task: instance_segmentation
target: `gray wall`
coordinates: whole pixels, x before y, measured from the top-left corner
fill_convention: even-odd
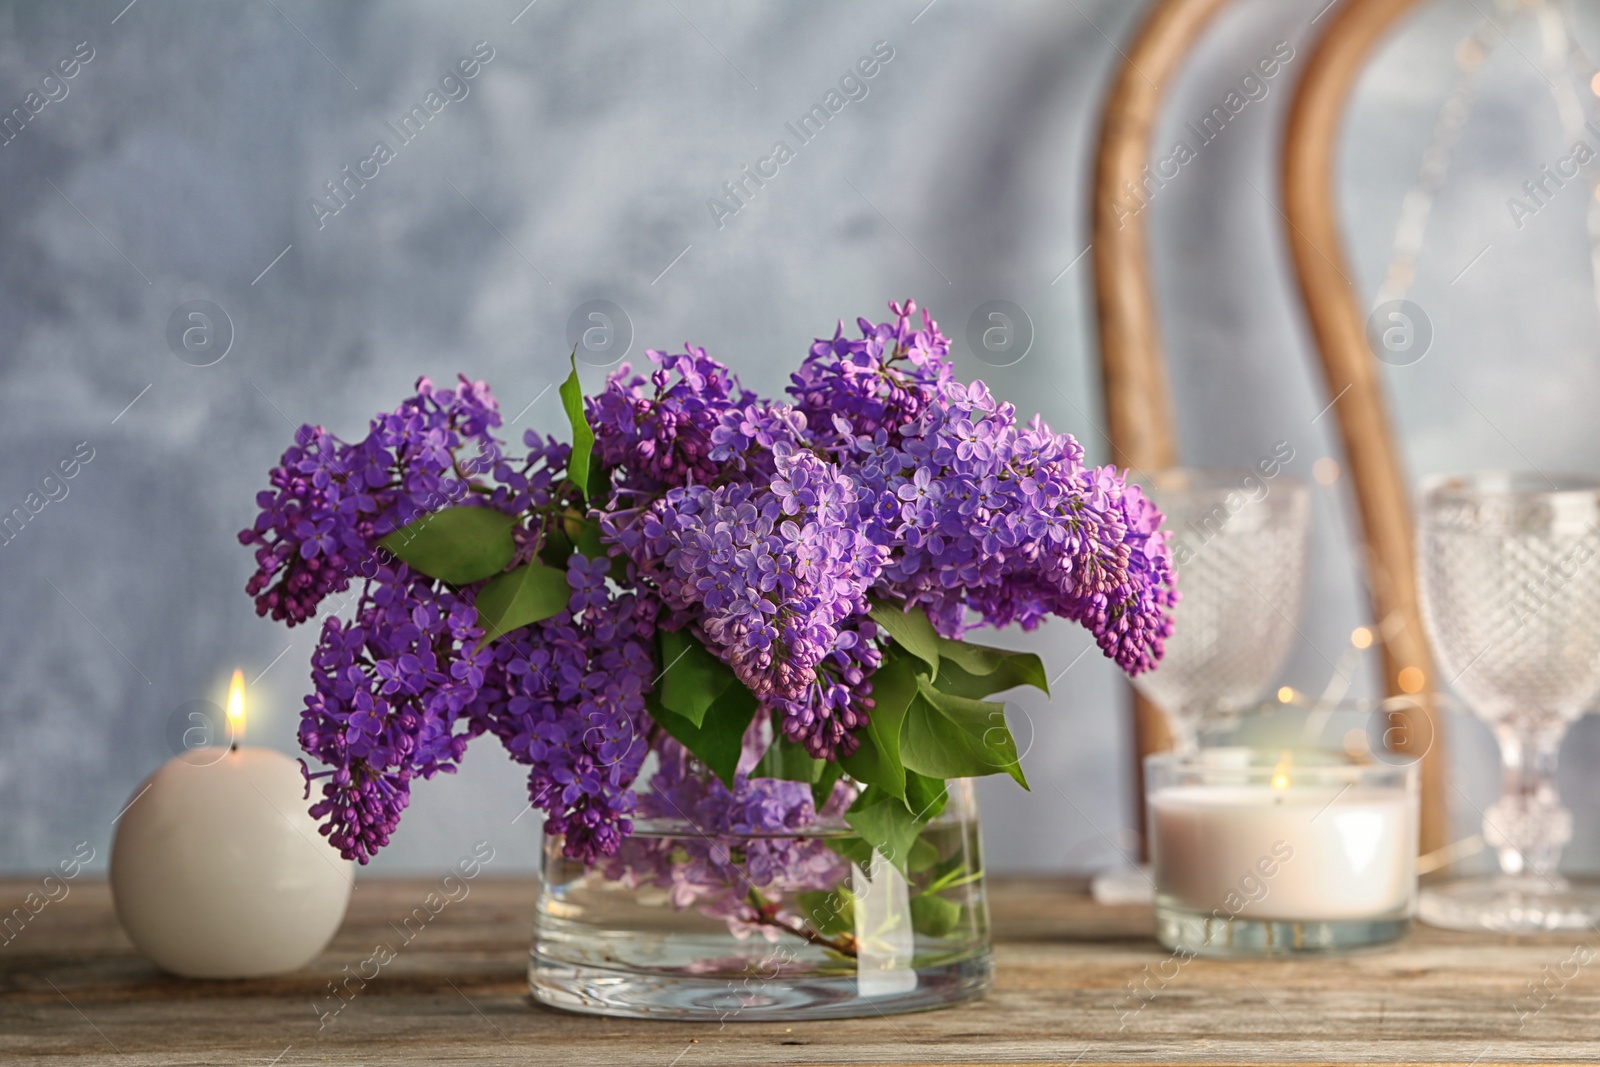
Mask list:
[[[485,377],[524,425],[561,426],[555,395],[568,316],[585,299],[612,299],[630,314],[638,349],[701,342],[762,391],[777,391],[813,336],[907,294],[931,306],[957,342],[959,370],[1079,436],[1102,461],[1086,222],[1090,155],[1099,101],[1142,6],[1119,0],[772,5],[699,2],[469,4],[104,3],[0,4],[0,110],[10,111],[82,40],[95,56],[0,154],[0,511],[19,505],[49,468],[86,440],[95,457],[0,555],[0,872],[46,868],[87,838],[106,857],[112,821],[142,777],[168,756],[167,721],[185,701],[216,697],[234,665],[255,677],[252,741],[291,751],[312,633],[258,621],[241,589],[252,561],[234,540],[268,468],[302,420],[355,436],[420,375]],[[1481,466],[1595,469],[1596,307],[1582,218],[1589,194],[1573,186],[1518,230],[1504,200],[1567,147],[1542,73],[1537,29],[1525,18],[1492,57],[1428,231],[1412,296],[1431,316],[1436,340],[1426,360],[1385,371],[1411,474]],[[1340,456],[1293,291],[1276,209],[1276,145],[1321,0],[1244,0],[1219,21],[1180,80],[1157,143],[1170,144],[1279,40],[1299,56],[1150,206],[1157,275],[1186,459],[1244,466],[1288,440],[1301,478],[1321,456]],[[1054,700],[1020,700],[1033,794],[986,782],[987,835],[995,868],[1089,871],[1110,862],[1130,820],[1126,729],[1115,671],[1091,654],[1060,679]],[[1376,293],[1401,207],[1453,75],[1453,48],[1481,19],[1473,2],[1440,0],[1407,25],[1371,66],[1347,126],[1340,176],[1359,290]],[[484,741],[458,776],[422,788],[381,870],[436,868],[488,835],[510,863],[532,864],[537,834],[516,768]],[[1364,610],[1344,482],[1316,489],[1318,524],[1304,632],[1283,680],[1319,692]],[[878,40],[893,46],[894,60],[739,213],[717,224],[707,200],[761,156]],[[465,100],[451,103],[337,215],[318,220],[309,202],[380,137],[481,39],[495,51]],[[1570,736],[1562,785],[1579,821],[1571,866],[1600,861],[1599,729],[1587,719]],[[1012,368],[986,367],[965,341],[968,315],[995,297],[1023,305],[1037,329],[1030,355]],[[187,299],[224,307],[236,335],[225,359],[203,368],[176,359],[166,337],[169,317]],[[1492,743],[1482,725],[1456,718],[1448,741],[1460,784],[1479,806],[1497,791]],[[1065,624],[1025,640],[1060,671],[1089,644]],[[1600,46],[1593,13],[1581,15],[1580,39]],[[1355,691],[1372,692],[1371,660],[1360,665]]]

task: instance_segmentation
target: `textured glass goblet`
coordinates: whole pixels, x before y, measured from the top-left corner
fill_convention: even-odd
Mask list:
[[[1600,894],[1569,886],[1556,872],[1560,854],[1572,835],[1572,815],[1559,801],[1555,777],[1557,753],[1570,722],[1581,715],[1600,690],[1600,546],[1600,477],[1489,472],[1432,479],[1423,488],[1417,543],[1422,610],[1443,677],[1494,730],[1502,752],[1503,796],[1484,814],[1484,839],[1499,857],[1500,876],[1462,880],[1423,891],[1418,910],[1424,921],[1440,927],[1518,932],[1586,928],[1600,917]]]
[[[1178,752],[1195,751],[1200,729],[1224,722],[1260,698],[1280,668],[1296,635],[1304,588],[1310,510],[1307,486],[1281,473],[1271,478],[1254,469],[1172,469],[1135,476],[1141,486],[1166,515],[1181,598],[1175,610],[1175,629],[1159,667],[1135,678],[1135,686],[1167,714]]]

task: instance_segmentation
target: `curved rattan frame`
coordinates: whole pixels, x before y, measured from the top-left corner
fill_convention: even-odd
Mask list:
[[[1140,189],[1150,160],[1151,139],[1165,90],[1209,22],[1231,0],[1158,0],[1128,46],[1104,107],[1095,168],[1092,220],[1092,246],[1107,432],[1116,464],[1137,469],[1160,469],[1178,461],[1171,401],[1148,262],[1144,212],[1130,214],[1117,207],[1127,188]],[[1171,737],[1160,709],[1133,690],[1134,794],[1142,856],[1144,821],[1143,758],[1171,746]]]
[[[1413,695],[1419,710],[1405,720],[1398,748],[1420,753],[1422,766],[1421,850],[1431,852],[1446,843],[1442,735],[1429,688],[1435,680],[1418,610],[1409,503],[1380,385],[1340,241],[1333,176],[1335,142],[1348,95],[1373,47],[1416,0],[1349,0],[1332,13],[1306,64],[1292,104],[1283,157],[1285,217],[1295,268],[1342,441],[1362,527],[1370,597],[1379,632],[1386,690],[1402,695],[1401,676],[1424,679],[1423,690]],[[1146,250],[1144,215],[1117,210],[1117,199],[1128,186],[1139,187],[1150,159],[1150,140],[1165,88],[1210,21],[1229,0],[1158,0],[1128,47],[1104,109],[1096,162],[1092,227],[1097,309],[1108,432],[1117,464],[1151,470],[1178,462],[1171,401]],[[1171,745],[1161,712],[1135,695],[1134,732],[1141,780],[1143,756]]]
[[[1420,755],[1422,780],[1421,849],[1427,854],[1445,846],[1448,831],[1444,798],[1444,749],[1438,714],[1432,695],[1435,677],[1418,604],[1413,535],[1407,484],[1393,439],[1376,360],[1368,344],[1359,300],[1340,238],[1334,167],[1337,141],[1348,96],[1372,51],[1418,0],[1348,0],[1335,11],[1307,62],[1291,108],[1282,158],[1286,230],[1302,296],[1336,418],[1361,523],[1373,617],[1379,621],[1385,688],[1391,696],[1407,694],[1401,678],[1422,689],[1411,695],[1418,710],[1407,717],[1395,748]]]

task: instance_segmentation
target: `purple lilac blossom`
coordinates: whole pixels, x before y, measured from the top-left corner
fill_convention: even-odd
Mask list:
[[[653,602],[630,593],[610,595],[604,577],[605,560],[591,562],[575,552],[568,561],[568,584],[573,590],[568,611],[496,640],[479,702],[471,711],[477,727],[498,736],[513,759],[530,766],[529,795],[531,805],[546,811],[545,832],[564,835],[564,855],[588,864],[615,852],[632,828],[633,784],[648,750],[649,721],[644,698],[656,671],[652,657],[656,610]]]
[[[922,607],[942,634],[956,639],[978,625],[1034,627],[1053,614],[1089,627],[1103,651],[1130,673],[1148,669],[1160,658],[1176,594],[1159,512],[1113,468],[1086,468],[1078,442],[1035,419],[1025,426],[979,382],[955,382],[948,360],[949,344],[930,317],[909,301],[890,305],[893,322],[859,321],[862,338],[818,339],[788,389],[795,406],[749,398],[732,374],[698,348],[676,357],[653,351],[655,400],[626,366],[590,404],[591,420],[624,489],[600,517],[604,537],[630,562],[630,578],[662,598],[669,628],[688,626],[754,691],[787,735],[818,756],[848,755],[871,711],[870,677],[880,658],[871,637],[848,645],[865,620],[864,593],[903,607]],[[807,560],[786,562],[802,537],[850,560],[850,569],[828,568],[847,595],[792,603],[793,579],[807,580]],[[675,445],[694,382],[715,383],[693,413],[710,431],[709,463],[676,463],[669,472],[653,461]],[[827,486],[826,506],[813,515],[804,510],[820,486]],[[654,425],[671,425],[673,436],[652,444],[644,439]],[[651,460],[643,471],[630,468],[635,454]]]
[[[854,483],[829,462],[780,442],[773,449],[774,476],[764,488],[737,481],[712,489],[699,484],[670,489],[627,528],[608,527],[627,551],[637,573],[673,612],[692,618],[694,629],[766,706],[797,714],[785,731],[817,755],[849,754],[859,742],[849,730],[865,723],[869,704],[839,699],[849,688],[818,669],[834,654],[842,671],[853,671],[858,686],[864,679],[859,657],[850,657],[860,633],[852,623],[867,612],[866,594],[886,552],[870,541],[851,519],[859,509]]]
[[[437,390],[426,377],[419,380],[416,394],[393,412],[374,419],[364,440],[348,445],[320,427],[304,425],[269,477],[273,488],[256,495],[260,512],[251,529],[239,533],[240,543],[256,546],[257,570],[246,585],[259,613],[292,626],[311,620],[325,596],[346,591],[364,566],[370,575],[377,539],[438,508],[463,503],[474,476],[497,468],[514,481],[540,483],[539,472],[515,474],[501,459],[500,444],[491,433],[502,421],[487,385],[461,377],[458,389]],[[511,511],[521,510],[531,489],[499,486],[482,502]],[[531,442],[531,460],[543,459],[554,450]]]
[[[301,748],[331,769],[307,774],[307,782],[326,779],[312,813],[341,854],[364,863],[387,842],[410,798],[411,780],[455,769],[468,738],[502,722],[492,713],[508,686],[487,687],[491,676],[499,682],[513,653],[508,644],[477,651],[481,635],[471,595],[413,572],[377,545],[382,536],[439,507],[478,504],[516,514],[547,508],[571,447],[530,431],[522,437],[528,453],[517,463],[505,458],[491,432],[500,422],[489,387],[463,379],[457,390],[438,390],[424,377],[414,397],[372,422],[369,436],[351,446],[318,427],[303,427],[271,477],[276,491],[259,495],[260,516],[239,540],[256,546],[258,569],[247,586],[259,612],[292,624],[309,620],[327,597],[363,582],[351,621],[327,616],[312,661],[312,686],[301,721]],[[605,615],[604,567],[573,557],[571,613],[585,637],[641,655],[637,640],[618,636],[619,622]],[[625,753],[608,777],[627,777],[591,808],[559,799],[563,791],[548,786],[563,769],[538,765],[548,782],[541,793],[562,825],[591,826],[594,841],[617,836],[612,810],[638,770],[634,753]],[[537,546],[530,531],[517,528],[521,562]],[[585,729],[609,761],[614,752],[597,726]],[[619,686],[630,676],[614,664]],[[574,832],[574,849],[587,838]]]
[[[890,305],[894,319],[817,341],[791,381],[790,402],[763,401],[701,349],[648,353],[656,368],[645,379],[624,366],[586,406],[610,489],[591,513],[615,559],[568,559],[569,609],[479,649],[473,587],[457,590],[413,573],[377,547],[382,536],[436,508],[471,503],[519,515],[517,564],[546,551],[553,531],[570,530],[580,499],[563,477],[569,447],[529,431],[524,459],[508,459],[492,432],[501,420],[486,385],[466,381],[447,391],[420,380],[417,395],[374,421],[365,439],[349,445],[318,427],[302,427],[258,500],[262,514],[239,538],[256,549],[257,570],[247,586],[260,612],[294,625],[312,619],[328,597],[363,582],[352,620],[325,619],[301,732],[305,750],[331,767],[313,812],[342,853],[365,862],[392,834],[414,779],[453,769],[469,737],[491,731],[530,772],[529,793],[570,857],[591,864],[628,854],[636,776],[650,748],[662,762],[637,804],[644,818],[672,818],[671,805],[722,835],[791,830],[817,816],[805,786],[748,778],[750,759],[730,792],[651,726],[643,701],[657,670],[652,653],[656,629],[689,627],[760,699],[754,730],[787,737],[820,758],[851,754],[873,709],[872,678],[887,639],[867,616],[869,599],[925,610],[941,634],[957,639],[974,625],[1034,627],[1053,614],[1085,624],[1108,656],[1133,673],[1158,660],[1177,595],[1159,512],[1113,468],[1085,467],[1079,444],[1036,419],[1024,425],[980,383],[956,383],[938,326],[912,302]],[[747,904],[728,880],[729,854],[709,845],[682,871],[649,874],[671,880],[675,899],[707,899],[734,919]],[[837,856],[755,850],[739,877],[787,887],[824,887],[840,876]]]
[[[896,321],[875,324],[858,317],[861,339],[846,339],[842,320],[832,339],[817,339],[799,370],[791,376],[790,392],[812,431],[826,434],[832,430],[834,415],[850,419],[858,432],[870,436],[881,429],[892,432],[916,417],[929,400],[954,380],[948,360],[949,342],[924,310],[922,328],[911,325],[917,308],[913,301],[888,304]]]
[[[716,478],[722,465],[712,459],[712,435],[729,409],[754,404],[757,396],[741,387],[736,377],[723,365],[707,357],[704,349],[688,345],[685,354],[674,355],[651,349],[646,354],[657,366],[648,379],[633,375],[630,365],[624,364],[609,378],[606,390],[587,401],[587,415],[596,436],[596,458],[603,466],[621,468],[621,489],[652,491],[694,483],[705,484]]]
[[[911,328],[916,304],[891,305],[897,321],[874,325],[861,320],[861,340],[819,340],[790,387],[819,446],[860,486],[860,520],[891,555],[873,588],[876,595],[904,605],[923,607],[941,634],[956,639],[977,625],[1034,627],[1051,614],[1073,619],[1091,630],[1102,650],[1130,674],[1149,669],[1160,659],[1177,595],[1160,512],[1113,467],[1085,468],[1081,446],[1068,434],[1056,434],[1039,418],[1019,426],[1013,406],[996,401],[980,380],[967,385],[952,380],[945,358],[949,345],[925,311],[921,330]]]
[[[366,863],[388,840],[408,802],[411,779],[454,770],[474,729],[462,713],[477,697],[491,653],[472,651],[482,634],[470,602],[401,567],[382,567],[368,583],[351,622],[327,617],[312,662],[313,693],[307,697],[299,733],[301,748],[333,770],[307,774],[308,783],[323,778],[322,799],[310,808],[322,831],[343,856]]]
[[[804,691],[794,698],[778,697],[772,701],[777,717],[777,727],[789,740],[802,744],[812,757],[832,759],[852,754],[861,744],[856,731],[867,724],[873,706],[871,674],[881,664],[882,654],[874,641],[879,631],[874,621],[859,614],[841,625],[829,653],[817,666]]]

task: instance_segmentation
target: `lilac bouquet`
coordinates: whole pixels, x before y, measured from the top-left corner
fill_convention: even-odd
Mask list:
[[[1027,786],[1001,705],[985,698],[1018,685],[1047,686],[1038,658],[963,641],[974,626],[1035,626],[1051,615],[1079,621],[1126,672],[1146,670],[1160,657],[1176,595],[1160,512],[1113,468],[1085,467],[1079,444],[951,375],[948,339],[908,301],[887,321],[815,341],[782,401],[757,397],[702,349],[650,353],[647,377],[622,366],[595,397],[583,397],[575,368],[560,391],[572,429],[570,444],[529,430],[515,455],[494,433],[502,423],[489,388],[464,378],[451,390],[420,380],[416,393],[352,444],[306,425],[271,474],[254,526],[240,534],[259,564],[247,587],[259,611],[293,626],[323,615],[299,736],[322,792],[311,810],[340,854],[364,863],[391,838],[415,780],[454,770],[470,738],[491,732],[529,772],[529,798],[567,859],[607,873],[669,887],[674,900],[748,923],[773,914],[755,887],[827,885],[845,859],[877,854],[903,868],[921,830],[944,806],[947,780],[1003,772]],[[738,856],[739,879],[720,869],[735,862],[716,835],[799,830],[829,818],[849,826],[852,845],[755,848]],[[629,839],[636,819],[685,819],[705,833],[703,846],[662,851]]]

